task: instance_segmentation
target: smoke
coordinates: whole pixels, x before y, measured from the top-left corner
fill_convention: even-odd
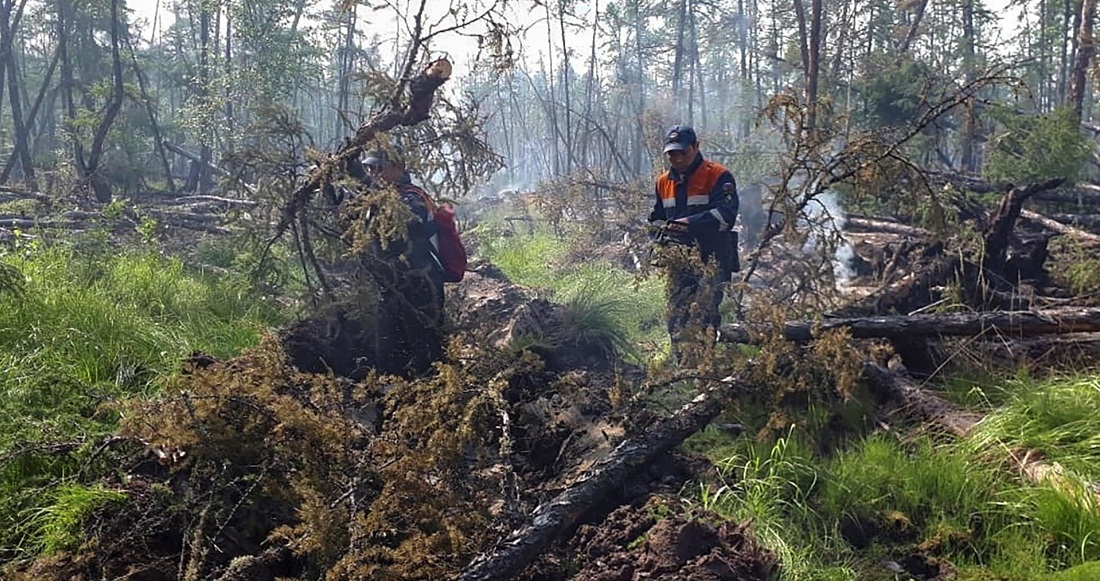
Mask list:
[[[855,254],[853,248],[843,233],[843,228],[846,224],[847,216],[840,203],[838,195],[832,190],[827,190],[819,196],[825,214],[824,218],[832,221],[830,225],[838,237],[836,248],[832,260],[834,278],[838,287],[846,286],[856,274],[851,265]]]
[[[836,192],[832,190],[826,190],[814,198],[818,203],[808,205],[809,221],[817,226],[807,243],[807,251],[820,244],[835,247],[831,260],[833,274],[837,289],[846,286],[856,275],[851,265],[856,253],[843,232],[847,217]],[[819,236],[825,236],[826,240],[821,240]]]

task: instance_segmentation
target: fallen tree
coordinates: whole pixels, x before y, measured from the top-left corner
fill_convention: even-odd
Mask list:
[[[1064,235],[1092,248],[1100,248],[1100,236],[1059,222],[1053,219],[1033,211],[1023,210],[1020,215],[1024,219],[1034,222],[1051,231]]]
[[[1058,187],[1065,180],[1058,178],[1013,188],[1005,194],[995,211],[987,217],[978,215],[973,218],[982,223],[983,241],[980,251],[951,248],[954,240],[932,244],[923,250],[921,257],[926,264],[903,279],[889,284],[833,312],[837,317],[856,317],[894,313],[912,313],[934,302],[933,289],[946,286],[949,282],[960,281],[964,296],[972,306],[985,308],[999,304],[999,298],[1011,279],[1005,272],[1016,222],[1023,212],[1022,206],[1029,199],[1038,193]],[[1013,264],[1016,271],[1037,272],[1042,264]],[[1045,260],[1046,254],[1039,252],[1029,257],[1033,262]]]
[[[865,317],[824,319],[820,321],[788,321],[782,328],[783,337],[795,343],[807,343],[826,331],[842,328],[847,329],[854,339],[962,336],[976,336],[990,333],[1016,337],[1028,337],[1050,334],[1100,332],[1100,308],[1064,308],[1029,311],[1000,311]],[[751,325],[737,324],[722,325],[720,341],[737,343],[758,343],[758,333],[754,333]]]
[[[304,181],[291,195],[283,209],[282,217],[268,243],[268,248],[290,228],[314,194],[325,184],[332,182],[346,168],[348,160],[361,154],[377,135],[399,126],[413,126],[427,119],[435,91],[451,77],[452,65],[447,59],[439,59],[430,63],[418,74],[408,82],[409,94],[407,103],[402,107],[398,107],[400,92],[390,101],[395,104],[376,115],[360,126],[353,137],[348,139],[340,148],[312,169]],[[401,84],[397,91],[403,90],[405,85]]]

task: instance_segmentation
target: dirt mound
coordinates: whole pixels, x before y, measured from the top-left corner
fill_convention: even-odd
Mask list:
[[[706,581],[714,580],[747,581],[769,579],[777,561],[774,555],[762,547],[748,534],[745,526],[727,522],[717,526],[708,521],[718,519],[713,515],[671,516],[661,519],[656,518],[655,504],[640,507],[623,507],[613,512],[599,525],[582,527],[575,536],[574,549],[587,562],[571,579],[575,581],[617,581],[643,579]]]

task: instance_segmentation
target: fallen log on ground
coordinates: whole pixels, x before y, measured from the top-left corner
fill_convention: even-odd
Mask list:
[[[1100,248],[1100,235],[1093,234],[1058,222],[1041,214],[1031,211],[1025,210],[1021,212],[1021,217],[1038,224],[1045,228],[1073,239],[1087,246],[1095,248]]]
[[[559,534],[573,525],[595,504],[656,456],[677,446],[687,437],[704,427],[719,414],[732,394],[746,391],[746,387],[731,377],[722,380],[720,384],[709,389],[671,416],[657,422],[643,433],[622,442],[605,458],[588,469],[575,483],[551,500],[536,507],[525,525],[516,530],[491,553],[477,558],[457,577],[457,581],[488,581],[512,578],[537,557]]]
[[[868,362],[864,364],[864,377],[877,392],[901,404],[903,410],[920,420],[933,422],[954,437],[965,437],[982,418],[981,414],[958,409],[954,404],[916,385],[902,376],[876,364]]]
[[[1050,218],[1064,225],[1075,227],[1088,231],[1095,234],[1097,230],[1100,230],[1100,215],[1094,214],[1055,213],[1049,215]]]
[[[860,232],[883,232],[918,238],[929,238],[931,234],[928,230],[918,227],[908,225],[893,221],[857,216],[848,216],[844,221],[843,229],[847,231]]]
[[[1057,187],[1065,180],[1058,178],[1011,189],[1003,197],[997,209],[989,218],[983,229],[983,249],[980,269],[976,264],[976,259],[946,251],[942,244],[930,245],[923,253],[928,265],[904,279],[886,286],[838,310],[834,314],[841,317],[854,317],[892,313],[911,313],[935,301],[931,290],[944,286],[950,281],[957,280],[962,282],[964,294],[969,303],[988,307],[994,292],[1002,289],[1008,279],[1004,272],[1013,231],[1024,202],[1036,194]],[[1014,268],[1032,271],[1040,269],[1042,265],[1027,265],[1015,264]],[[1034,258],[1045,258],[1045,254],[1037,253]],[[985,221],[979,216],[974,216],[980,222]]]
[[[0,202],[5,202],[23,199],[30,199],[41,202],[48,203],[52,200],[50,197],[42,193],[23,190],[4,185],[0,185],[0,191],[5,194],[0,196]]]
[[[1068,205],[1075,205],[1081,207],[1091,207],[1100,205],[1100,188],[1090,184],[1078,184],[1076,187],[1049,191],[1040,193],[1035,196],[1035,200],[1041,202]]]
[[[1090,332],[1100,332],[1100,308],[1058,308],[1032,311],[1000,311],[935,314],[921,314],[902,316],[882,316],[824,319],[820,321],[790,321],[784,324],[782,332],[785,339],[798,343],[809,342],[825,331],[842,328],[847,329],[853,338],[896,338],[958,336],[977,336],[990,333],[1015,337],[1031,337],[1039,335]],[[757,341],[748,325],[734,323],[721,326],[720,341],[738,343],[752,343]]]

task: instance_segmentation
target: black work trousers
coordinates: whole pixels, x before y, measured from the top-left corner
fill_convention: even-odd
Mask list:
[[[693,261],[670,265],[666,290],[667,307],[666,320],[671,343],[671,354],[681,366],[692,366],[698,363],[698,354],[714,343],[721,320],[719,308],[724,296],[724,283],[730,279],[729,270],[716,265],[703,265]]]
[[[379,373],[411,378],[423,375],[431,369],[432,363],[442,358],[444,337],[443,316],[444,297],[442,273],[429,267],[407,271],[397,271],[390,280],[380,281],[375,324],[375,368]]]

